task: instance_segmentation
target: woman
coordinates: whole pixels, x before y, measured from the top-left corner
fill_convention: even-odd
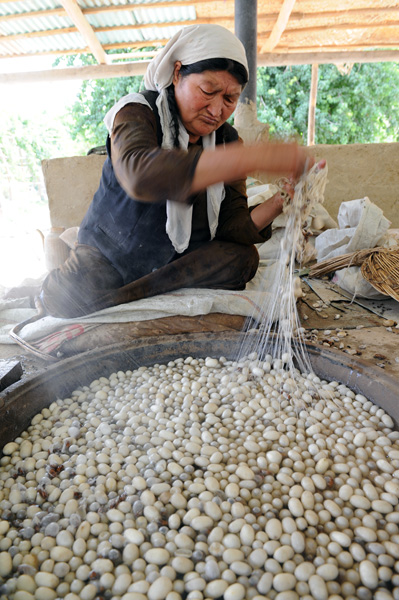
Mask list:
[[[125,96],[107,114],[105,120],[109,132],[106,159],[99,188],[80,227],[78,244],[64,265],[49,274],[43,285],[39,301],[49,315],[70,318],[107,307],[186,287],[201,287],[242,290],[256,272],[259,258],[254,244],[267,240],[271,234],[271,222],[281,212],[283,200],[279,194],[250,211],[247,206],[245,182],[247,174],[260,171],[297,176],[304,171],[306,152],[295,144],[264,143],[244,148],[235,130],[226,122],[233,112],[248,78],[247,60],[242,44],[231,32],[217,25],[200,25],[185,28],[178,32],[150,64],[144,79],[146,92]]]

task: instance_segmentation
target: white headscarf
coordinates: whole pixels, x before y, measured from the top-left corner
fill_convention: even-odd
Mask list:
[[[179,60],[184,66],[203,60],[215,58],[222,58],[231,59],[243,65],[248,72],[248,65],[244,47],[235,35],[225,28],[218,25],[194,25],[183,28],[172,37],[166,45],[155,57],[148,66],[144,79],[145,89],[160,92],[156,102],[159,113],[163,137],[162,147],[166,149],[173,148],[173,132],[170,125],[172,120],[167,99],[167,87],[172,83],[175,63]],[[192,214],[193,209],[191,205],[175,202],[171,198],[166,205],[167,217],[166,230],[175,250],[179,253],[183,252],[188,246],[191,234]],[[211,238],[213,239],[216,233],[221,202],[224,197],[224,187],[223,182],[207,187],[207,209]],[[107,114],[104,120],[107,127],[111,133],[115,115],[127,103],[136,102],[150,105],[141,94],[129,94],[120,100]],[[180,122],[179,138],[180,148],[188,149],[189,135]],[[210,134],[202,137],[203,148],[215,148],[215,131]]]

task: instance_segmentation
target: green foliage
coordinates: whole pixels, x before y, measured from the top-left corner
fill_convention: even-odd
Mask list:
[[[103,120],[109,109],[123,96],[141,90],[143,76],[91,80],[84,80],[75,102],[68,112],[71,119],[70,133],[73,140],[78,141],[86,147],[87,151],[91,148],[105,144],[107,133]],[[76,55],[59,59],[57,64],[64,63],[68,66],[87,65],[96,63],[92,55]],[[143,48],[143,50],[152,50],[152,48]]]
[[[339,144],[385,142],[397,141],[399,132],[399,100],[393,92],[399,85],[399,66],[395,63],[367,63],[355,64],[348,75],[343,74],[333,65],[319,65],[319,71],[316,116],[316,144]],[[263,68],[258,68],[258,119],[270,125],[270,134],[277,137],[296,137],[306,142],[311,72],[311,66],[302,66]]]
[[[309,95],[311,67],[292,68],[278,67],[258,69],[257,91],[258,97],[258,120],[269,124],[270,135],[283,138],[297,136],[302,137],[307,127],[307,106]]]
[[[399,87],[399,65],[395,63],[367,63],[354,65],[348,74],[342,74],[335,65],[319,65],[319,71],[316,116],[316,144],[341,144],[397,141],[399,133],[399,98],[392,92]],[[270,125],[270,135],[281,138],[297,138],[306,144],[311,72],[311,65],[302,66],[258,68],[257,91],[258,119]],[[139,91],[142,86],[142,77],[87,81],[83,83],[77,99],[69,112],[73,123],[70,130],[73,139],[78,140],[88,148],[105,144],[106,132],[103,120],[106,113],[119,98],[128,93]]]
[[[134,92],[138,92],[140,88],[142,77],[128,77],[124,78],[106,79],[84,81],[76,101],[72,107],[70,113],[73,120],[73,124],[71,128],[71,135],[74,140],[79,140],[85,143],[88,150],[92,147],[104,145],[106,140],[107,132],[103,120],[108,110],[122,97],[127,94]]]
[[[318,123],[318,134],[322,139],[322,143],[361,143],[397,141],[399,131],[399,99],[393,92],[399,86],[399,66],[395,63],[377,63],[375,64],[355,64],[348,77],[343,77],[333,70],[331,65],[326,65],[323,71],[329,73],[331,82],[326,90],[326,85],[327,80],[320,79],[320,87],[317,119],[320,112],[320,123]]]

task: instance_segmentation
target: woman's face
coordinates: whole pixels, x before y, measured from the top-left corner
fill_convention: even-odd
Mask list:
[[[181,120],[189,135],[190,142],[194,143],[202,136],[209,134],[219,128],[230,116],[236,107],[242,89],[235,77],[226,71],[207,71],[197,74],[191,74],[184,77],[180,75],[181,62],[175,62],[173,82],[175,89],[175,96]]]

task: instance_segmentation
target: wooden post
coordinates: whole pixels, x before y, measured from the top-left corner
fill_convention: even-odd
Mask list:
[[[310,95],[309,99],[308,120],[308,128],[307,145],[310,146],[315,144],[315,118],[317,98],[318,71],[318,64],[312,64],[311,80]]]

